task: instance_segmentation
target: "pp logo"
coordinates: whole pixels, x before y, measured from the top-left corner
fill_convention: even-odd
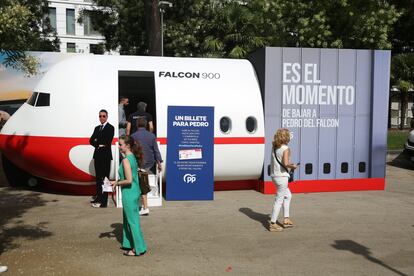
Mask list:
[[[196,174],[185,174],[183,177],[183,181],[187,183],[194,183],[196,180]]]

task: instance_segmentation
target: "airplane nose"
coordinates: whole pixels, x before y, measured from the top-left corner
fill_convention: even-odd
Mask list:
[[[50,180],[57,181],[84,182],[90,182],[94,181],[94,177],[80,170],[73,165],[69,157],[69,153],[72,147],[82,144],[88,144],[88,138],[73,138],[51,137],[32,136],[26,135],[0,134],[0,148],[2,152],[10,161],[23,170],[35,176]]]

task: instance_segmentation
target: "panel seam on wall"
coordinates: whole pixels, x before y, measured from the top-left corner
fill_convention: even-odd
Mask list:
[[[337,143],[338,137],[338,128],[336,128],[335,131],[335,149],[334,154],[335,152],[335,159],[334,157],[335,162],[334,179],[337,179],[338,161],[338,153],[337,155],[338,147],[338,141]],[[337,49],[337,68],[338,68],[336,72],[337,73],[336,76],[337,80],[336,81],[336,85],[339,85],[339,79],[340,61],[340,51],[341,50]],[[339,106],[337,102],[336,107],[336,114],[335,114],[338,121],[339,121]]]
[[[355,50],[355,61],[354,66],[355,70],[354,75],[355,73],[354,80],[354,102],[353,115],[354,119],[353,126],[353,156],[352,160],[353,164],[352,169],[352,178],[355,177],[355,163],[359,163],[355,161],[356,152],[356,144],[355,146],[356,137],[355,139],[356,134],[355,129],[356,131],[356,124],[357,118],[356,114],[358,101],[356,100],[357,98],[357,91],[358,65],[358,50]]]

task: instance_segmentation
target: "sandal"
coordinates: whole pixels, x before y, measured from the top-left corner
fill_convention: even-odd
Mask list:
[[[268,230],[271,232],[279,232],[283,231],[283,227],[279,226],[281,225],[278,225],[277,221],[276,223],[271,223],[270,221]]]
[[[125,251],[123,254],[123,255],[128,256],[134,256],[138,257],[136,256],[141,256],[145,254],[147,252],[145,251],[139,254],[135,254],[137,253],[133,250],[128,250],[130,251]]]
[[[125,251],[123,254],[123,255],[128,256],[137,256],[133,250],[128,250],[130,251]]]
[[[293,227],[293,223],[289,218],[285,218],[283,223],[283,227],[285,228],[289,228]]]

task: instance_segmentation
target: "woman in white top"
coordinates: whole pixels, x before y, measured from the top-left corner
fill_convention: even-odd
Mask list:
[[[288,144],[291,138],[291,134],[288,129],[278,129],[274,136],[271,158],[271,177],[273,182],[277,188],[277,193],[274,204],[270,223],[269,224],[269,231],[281,231],[285,228],[289,227],[293,227],[293,223],[289,217],[289,209],[292,196],[288,187],[289,173],[286,169],[293,170],[298,166],[290,162],[290,151]],[[284,211],[284,215],[283,228],[277,221],[282,204]],[[282,167],[279,162],[284,165]]]

